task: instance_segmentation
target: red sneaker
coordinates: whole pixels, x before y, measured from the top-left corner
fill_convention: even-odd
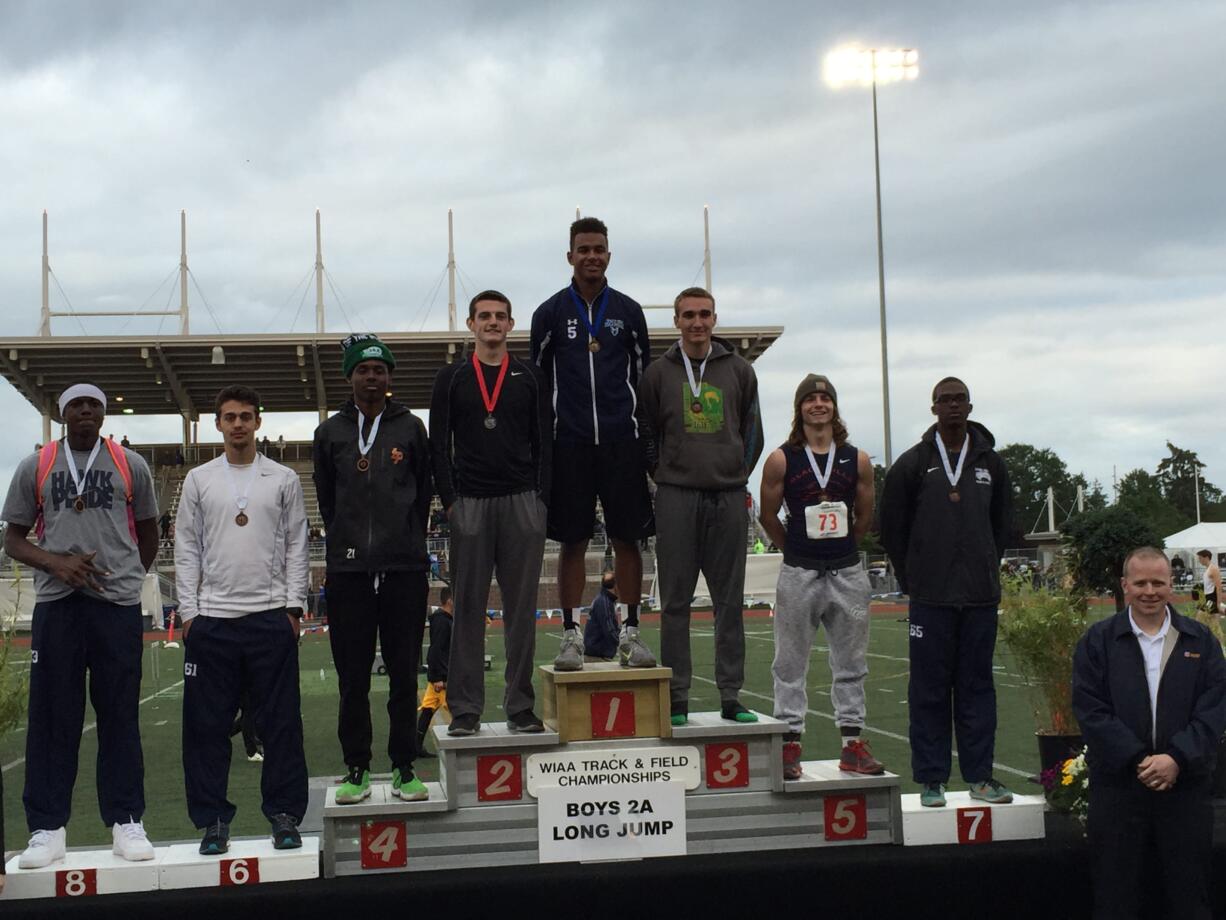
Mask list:
[[[783,766],[783,775],[785,780],[798,780],[802,778],[803,772],[801,765],[801,743],[797,741],[788,741],[783,743],[783,752],[782,756]]]
[[[850,742],[842,748],[839,765],[841,771],[870,775],[878,775],[885,772],[885,766],[874,758],[867,742],[858,739]]]

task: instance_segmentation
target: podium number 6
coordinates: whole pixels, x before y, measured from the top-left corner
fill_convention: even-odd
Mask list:
[[[223,860],[220,864],[220,884],[224,886],[240,886],[259,883],[258,858],[247,859],[239,858],[240,859]]]

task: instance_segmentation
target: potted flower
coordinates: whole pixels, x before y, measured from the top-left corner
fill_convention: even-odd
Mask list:
[[[1070,814],[1077,818],[1084,827],[1088,810],[1088,797],[1089,773],[1085,759],[1085,751],[1084,746],[1076,756],[1068,758],[1042,771],[1040,781],[1044,789],[1046,801],[1054,811],[1064,814]]]
[[[1030,580],[1014,578],[1003,580],[998,632],[1013,656],[1016,667],[1029,691],[1034,711],[1041,768],[1046,769],[1066,760],[1082,747],[1079,727],[1072,709],[1072,661],[1075,647],[1088,626],[1086,597],[1078,592],[1044,585],[1035,586]]]

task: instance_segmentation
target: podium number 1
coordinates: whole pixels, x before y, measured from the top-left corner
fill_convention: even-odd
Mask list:
[[[851,796],[828,796],[824,798],[824,835],[827,840],[841,841],[867,839],[866,801],[863,795]]]
[[[634,694],[629,691],[617,691],[613,692],[594,692],[590,698],[592,736],[597,737],[626,737],[635,735],[635,713]]]
[[[91,896],[97,894],[96,869],[73,869],[57,871],[55,875],[56,886],[55,897],[70,897]]]

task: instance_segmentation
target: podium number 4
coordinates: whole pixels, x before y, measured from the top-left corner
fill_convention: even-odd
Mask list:
[[[635,735],[635,717],[634,694],[629,691],[593,692],[590,698],[592,736],[597,737],[631,737]]]
[[[522,760],[520,755],[500,755],[481,755],[477,759],[477,788],[479,801],[489,801],[518,800],[522,799]]]
[[[992,817],[991,810],[987,808],[960,808],[957,812],[957,835],[959,844],[973,844],[988,843],[992,841]]]
[[[242,886],[260,883],[258,857],[222,860],[220,864],[220,886]]]
[[[743,742],[736,743],[714,743],[705,745],[706,781],[708,788],[729,788],[749,785],[748,754],[747,744]]]
[[[74,869],[57,871],[55,875],[56,886],[55,897],[69,897],[92,896],[97,894],[96,869]]]
[[[851,796],[828,796],[824,798],[824,839],[838,841],[867,839],[866,801],[863,795]]]
[[[362,824],[360,841],[361,865],[362,869],[403,868],[407,866],[406,825],[401,821],[370,821]]]

